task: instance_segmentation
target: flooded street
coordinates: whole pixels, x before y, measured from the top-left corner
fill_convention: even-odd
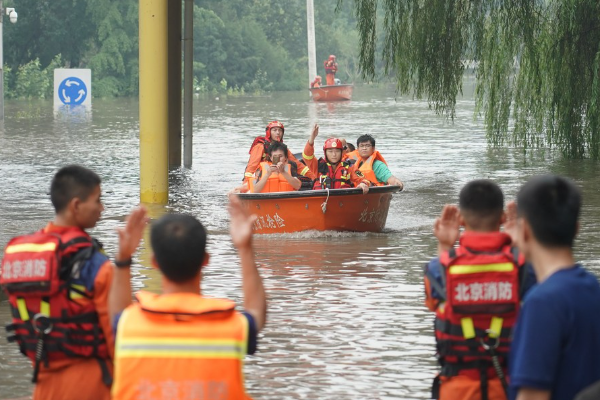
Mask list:
[[[170,200],[167,207],[151,207],[153,218],[165,212],[183,212],[198,216],[208,229],[211,260],[203,275],[203,292],[209,296],[228,297],[241,303],[241,279],[236,253],[228,237],[226,193],[241,182],[253,137],[263,134],[266,123],[277,118],[286,125],[284,140],[293,152],[302,152],[313,121],[322,127],[315,146],[317,156],[326,137],[336,135],[354,143],[361,134],[372,133],[392,172],[405,183],[405,191],[393,196],[385,231],[379,234],[312,232],[256,237],[254,244],[270,304],[267,325],[259,338],[259,352],[246,360],[245,373],[248,393],[256,399],[427,399],[436,368],[432,315],[423,305],[422,266],[437,250],[431,230],[433,221],[445,203],[456,203],[460,187],[471,179],[488,178],[499,182],[509,200],[530,175],[551,172],[569,176],[582,187],[584,204],[580,235],[576,243],[576,258],[600,276],[600,214],[599,163],[586,160],[565,161],[541,152],[526,156],[514,149],[488,150],[482,122],[474,120],[472,97],[458,99],[454,123],[429,111],[426,102],[396,97],[393,89],[358,88],[352,102],[336,104],[314,104],[301,92],[274,93],[270,96],[197,100],[194,105],[194,167],[170,173]],[[94,100],[92,117],[54,118],[51,102],[8,102],[5,107],[6,119],[0,133],[0,251],[12,236],[37,230],[54,216],[48,195],[51,178],[58,168],[69,163],[79,163],[91,168],[101,175],[105,213],[92,234],[102,241],[109,254],[115,254],[117,239],[115,229],[139,200],[138,101],[130,99]],[[30,395],[32,389],[30,363],[5,338],[4,329],[0,330],[0,400]],[[149,267],[149,251],[144,247],[134,260],[135,287],[160,291],[159,275]],[[10,321],[6,300],[0,302],[0,324]]]

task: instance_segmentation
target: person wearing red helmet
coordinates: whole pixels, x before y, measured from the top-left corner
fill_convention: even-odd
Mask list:
[[[368,180],[359,177],[358,175],[350,173],[350,167],[347,162],[343,161],[343,157],[344,145],[341,139],[335,138],[330,138],[326,140],[323,148],[325,156],[316,161],[314,154],[314,140],[318,134],[319,128],[318,124],[315,124],[302,154],[304,162],[313,170],[318,171],[318,178],[314,181],[313,190],[326,189],[334,189],[358,187],[362,189],[365,194],[368,192],[370,184]]]
[[[244,181],[246,184],[249,180],[254,178],[254,174],[260,168],[260,163],[267,160],[267,149],[272,142],[283,142],[283,138],[285,130],[284,125],[278,121],[271,121],[266,128],[265,136],[256,137],[253,142],[249,151],[250,156],[245,171]],[[288,159],[298,165],[298,174],[312,180],[316,178],[313,172],[307,167],[301,168],[302,165],[292,153],[288,150]]]
[[[322,79],[321,76],[317,75],[314,80],[310,85],[311,88],[318,88],[320,87],[322,83]]]
[[[335,85],[335,73],[336,73],[338,69],[338,65],[336,61],[336,56],[334,55],[330,55],[328,60],[324,61],[324,65],[326,73],[326,84],[329,85]]]

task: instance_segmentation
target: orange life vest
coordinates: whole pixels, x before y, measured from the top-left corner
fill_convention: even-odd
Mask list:
[[[332,165],[327,162],[322,158],[320,158],[318,168],[319,174],[318,178],[314,183],[313,190],[319,190],[327,188],[330,189],[338,189],[351,188],[352,184],[350,180],[350,174],[348,168],[349,168],[348,164],[343,161],[340,162],[335,171],[333,169]]]
[[[497,377],[492,362],[492,354],[484,345],[492,348],[505,374],[511,334],[520,306],[521,295],[522,261],[515,249],[511,248],[509,235],[499,232],[478,238],[500,245],[495,251],[475,251],[463,246],[443,253],[440,259],[444,287],[435,289],[446,299],[436,309],[435,330],[437,350],[442,368],[441,375],[447,377],[466,374],[477,382],[487,382],[488,377]],[[430,278],[430,282],[437,282],[434,278]]]
[[[115,380],[112,390],[114,400],[145,398],[160,399],[211,398],[227,400],[249,399],[245,392],[242,368],[247,349],[248,333],[248,321],[245,316],[235,311],[235,304],[229,300],[205,298],[195,294],[185,293],[158,295],[142,291],[137,293],[138,303],[127,308],[121,315],[117,330],[115,357]]]
[[[269,177],[264,187],[260,193],[268,193],[277,192],[294,191],[296,190],[281,174],[277,173],[272,173]],[[261,177],[265,175],[272,164],[269,162],[263,162],[260,164],[261,172]],[[254,187],[259,180],[259,178],[249,180],[249,188],[250,192],[254,192]],[[286,166],[286,171],[291,174],[290,162]]]
[[[361,159],[360,155],[358,154],[358,150],[354,150],[352,151],[347,153],[342,156],[342,160],[345,161],[346,161],[350,164],[348,165],[352,165]]]
[[[328,60],[324,61],[324,66],[327,74],[334,74],[336,73],[338,68],[338,64],[335,61],[331,60]]]
[[[366,160],[363,162],[359,155],[358,161],[352,165],[352,169],[351,171],[356,173],[359,177],[363,177],[368,180],[374,185],[379,186],[384,186],[385,184],[378,181],[378,180],[373,169],[373,165],[375,161],[380,161],[387,165],[387,163],[385,160],[377,150],[374,150],[374,153]]]
[[[253,148],[257,145],[261,145],[263,148],[262,159],[263,161],[267,159],[267,150],[270,145],[273,142],[265,136],[261,136],[255,138],[249,150],[249,154],[251,153]]]
[[[11,342],[17,342],[22,353],[31,359],[34,364],[34,375],[33,380],[35,383],[41,362],[46,365],[55,360],[83,357],[104,360],[110,357],[104,334],[99,325],[98,315],[92,300],[92,295],[84,285],[74,283],[80,274],[83,263],[92,262],[99,266],[109,259],[102,253],[101,245],[80,228],[73,227],[60,234],[49,232],[42,230],[32,234],[15,237],[7,244],[2,264],[0,283],[8,294],[13,319],[13,323],[6,327],[7,331],[15,333],[7,338]],[[110,386],[110,376],[106,376],[105,361],[101,361],[105,383]]]

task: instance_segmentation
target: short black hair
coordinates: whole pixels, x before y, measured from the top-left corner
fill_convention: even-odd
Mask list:
[[[56,213],[62,212],[73,198],[77,198],[84,200],[88,198],[93,191],[101,182],[100,177],[94,172],[80,165],[69,165],[62,168],[55,174],[51,183],[50,193],[51,201],[54,207]]]
[[[270,156],[274,151],[279,150],[283,150],[284,155],[287,157],[288,153],[288,149],[287,145],[282,142],[274,141],[269,145],[267,152]]]
[[[193,216],[181,214],[166,214],[152,224],[150,240],[156,262],[163,275],[172,282],[183,283],[195,277],[200,270],[205,256],[206,241],[207,237],[206,231],[202,224]]]
[[[347,142],[347,148],[348,152],[354,151],[356,149],[355,146],[351,143]]]
[[[504,209],[504,198],[502,190],[495,182],[485,179],[479,179],[468,182],[461,190],[459,196],[459,206],[461,214],[467,225],[474,229],[488,231],[494,230],[501,220]]]
[[[538,242],[545,246],[551,246],[572,247],[576,234],[582,199],[581,193],[577,186],[569,179],[555,175],[540,175],[532,178],[521,188],[517,196],[517,204],[518,214],[526,219],[532,229],[534,235]]]
[[[376,144],[374,137],[368,134],[364,134],[357,139],[357,147],[360,146],[361,143],[368,142],[374,147],[375,147],[375,142]]]

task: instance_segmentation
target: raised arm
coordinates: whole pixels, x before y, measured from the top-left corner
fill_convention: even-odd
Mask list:
[[[445,205],[442,211],[441,216],[436,219],[434,225],[434,235],[438,240],[438,256],[441,256],[442,253],[451,249],[459,238],[460,233],[459,229],[460,227],[459,210],[456,205]]]
[[[132,296],[131,285],[130,281],[131,275],[130,271],[131,259],[138,247],[147,224],[147,210],[142,206],[134,209],[127,218],[125,227],[118,228],[119,242],[118,252],[115,261],[118,264],[122,264],[122,267],[116,267],[113,274],[112,282],[108,298],[108,304],[110,323],[112,324],[115,316],[131,304]]]
[[[246,311],[252,315],[256,323],[258,331],[262,330],[266,322],[267,305],[266,296],[263,283],[254,260],[254,251],[252,241],[252,228],[253,224],[256,219],[256,215],[250,215],[246,209],[242,206],[238,197],[233,194],[230,198],[229,210],[230,218],[230,231],[233,244],[237,248],[241,263],[242,275],[242,284],[244,299],[244,307]]]

